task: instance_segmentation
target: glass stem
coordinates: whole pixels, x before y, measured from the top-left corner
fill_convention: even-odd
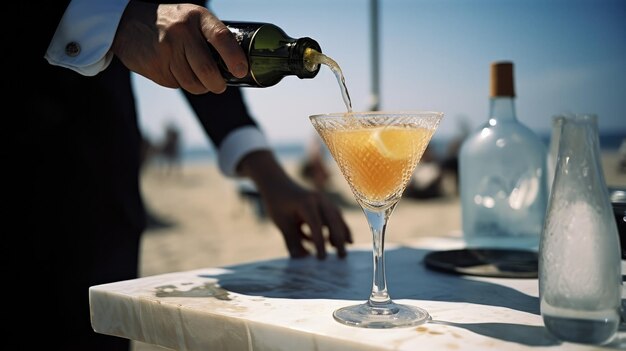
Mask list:
[[[368,302],[370,306],[377,308],[387,308],[391,303],[391,299],[388,293],[386,279],[385,271],[384,250],[385,232],[388,220],[396,204],[382,210],[374,210],[363,207],[363,209],[372,233],[373,245],[373,281],[371,294]]]

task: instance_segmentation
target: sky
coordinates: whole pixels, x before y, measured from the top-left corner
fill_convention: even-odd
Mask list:
[[[378,0],[380,47],[380,110],[427,110],[444,112],[444,117],[434,138],[454,138],[463,123],[473,130],[488,119],[489,71],[491,62],[507,60],[514,63],[517,115],[519,120],[538,133],[550,133],[553,115],[566,112],[598,114],[599,130],[626,134],[626,0]],[[369,110],[372,105],[370,0],[327,0],[305,1],[283,0],[212,0],[208,5],[221,19],[273,23],[295,38],[308,36],[318,41],[324,54],[336,61],[342,69],[355,111]],[[307,117],[314,114],[346,111],[338,82],[328,67],[323,66],[316,78],[303,80],[291,75],[272,87],[243,89],[248,108],[272,144],[305,143],[316,134]],[[178,90],[161,87],[141,76],[133,75],[133,81],[137,96],[141,131],[153,141],[162,140],[166,124],[173,123],[181,129],[184,149],[212,147],[195,116]]]

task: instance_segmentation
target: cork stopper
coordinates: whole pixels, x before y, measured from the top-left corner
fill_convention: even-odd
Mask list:
[[[513,63],[508,61],[503,61],[499,62],[495,62],[491,64],[491,68],[490,97],[506,96],[507,97],[515,97],[514,84],[513,67]]]

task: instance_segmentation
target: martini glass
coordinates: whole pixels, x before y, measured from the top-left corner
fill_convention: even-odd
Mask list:
[[[364,213],[372,232],[373,246],[373,282],[369,299],[364,303],[340,308],[332,313],[336,321],[347,325],[366,328],[392,328],[419,325],[431,319],[429,313],[422,308],[394,303],[388,292],[385,274],[384,249],[385,232],[389,218],[401,197],[414,171],[443,116],[441,112],[385,112],[375,111],[323,114],[310,116],[310,121],[329,149]]]

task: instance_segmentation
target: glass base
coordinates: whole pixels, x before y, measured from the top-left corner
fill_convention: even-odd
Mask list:
[[[425,323],[431,319],[429,313],[423,309],[412,306],[396,304],[392,302],[382,307],[375,307],[367,303],[340,308],[333,313],[334,318],[339,322],[346,325],[364,328],[374,328],[379,329],[403,327],[415,326]]]

